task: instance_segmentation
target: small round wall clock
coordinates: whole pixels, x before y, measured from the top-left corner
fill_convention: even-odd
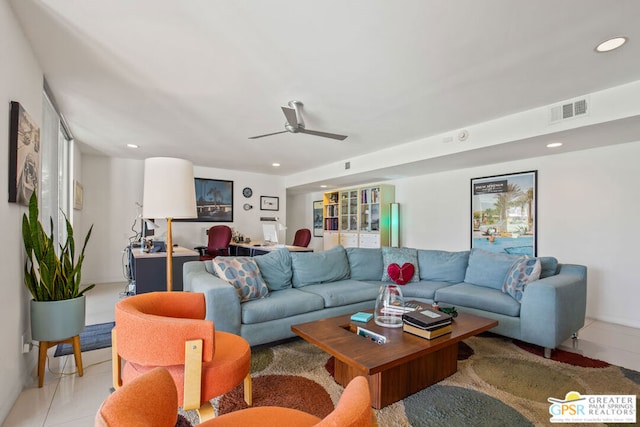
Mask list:
[[[245,187],[242,191],[242,193],[245,198],[249,198],[251,197],[253,193],[251,188],[247,187]]]
[[[246,202],[243,206],[243,209],[247,211],[252,209],[253,207],[253,206],[247,203]]]

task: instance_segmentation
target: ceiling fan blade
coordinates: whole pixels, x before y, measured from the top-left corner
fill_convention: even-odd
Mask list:
[[[293,108],[282,106],[282,110],[284,114],[289,125],[290,125],[295,128],[299,127],[299,123],[297,115],[296,110]]]
[[[318,136],[330,138],[338,140],[343,140],[347,138],[347,136],[343,135],[317,131],[306,129],[300,128],[299,131],[300,133],[304,133]]]
[[[284,131],[277,132],[266,134],[265,134],[257,136],[249,137],[249,139],[256,139],[260,138],[274,135],[279,134],[290,132],[286,130]]]

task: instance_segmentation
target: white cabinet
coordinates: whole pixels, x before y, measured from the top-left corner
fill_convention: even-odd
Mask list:
[[[390,219],[390,204],[395,201],[395,187],[391,185],[381,184],[331,191],[324,194],[323,202],[324,228],[325,232],[324,249],[329,249],[338,244],[348,247],[358,247],[375,248],[389,245]],[[334,233],[338,235],[337,239]]]

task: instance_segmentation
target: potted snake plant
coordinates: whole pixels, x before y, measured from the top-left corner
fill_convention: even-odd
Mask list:
[[[84,329],[85,315],[85,292],[93,288],[94,284],[81,289],[81,270],[86,246],[94,226],[89,229],[77,260],[73,228],[65,214],[65,219],[67,236],[66,241],[57,248],[54,239],[54,221],[50,218],[50,235],[46,234],[38,218],[38,204],[35,191],[30,199],[28,213],[23,214],[22,233],[26,256],[24,271],[24,282],[33,298],[30,306],[32,339],[43,342],[61,341],[78,335]]]

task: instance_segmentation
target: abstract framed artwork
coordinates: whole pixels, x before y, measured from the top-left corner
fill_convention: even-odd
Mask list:
[[[195,222],[233,222],[233,214],[234,208],[233,199],[233,181],[202,178],[194,178],[196,198],[197,218],[189,219],[174,219],[174,221]]]
[[[323,200],[313,201],[313,237],[323,237]]]
[[[279,199],[278,197],[270,196],[260,196],[260,208],[261,210],[272,211],[278,211],[279,209]]]
[[[517,173],[492,176],[471,179],[471,248],[480,248],[488,251],[533,256],[537,255],[537,170]]]
[[[18,102],[12,101],[10,107],[9,168],[9,202],[18,203],[28,205],[32,192],[38,194],[40,167],[40,129]]]

